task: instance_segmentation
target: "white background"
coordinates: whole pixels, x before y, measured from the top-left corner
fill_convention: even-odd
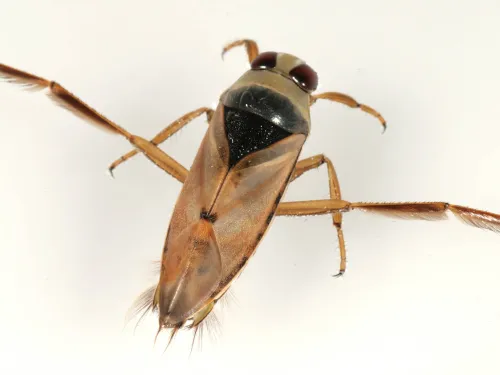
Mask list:
[[[344,225],[348,251],[348,271],[343,279],[334,279],[339,260],[335,233],[329,217],[277,218],[251,262],[232,289],[236,299],[218,315],[222,324],[212,339],[205,333],[202,351],[196,348],[189,359],[191,333],[182,333],[163,356],[166,334],[152,348],[157,321],[151,315],[133,334],[131,325],[124,328],[124,315],[135,297],[156,281],[153,262],[158,259],[180,185],[140,155],[117,170],[115,181],[106,174],[107,165],[131,147],[124,140],[99,131],[52,104],[42,93],[32,94],[3,83],[0,87],[0,300],[0,373],[5,374],[44,373],[89,374],[137,374],[208,373],[227,374],[304,372],[350,374],[500,374],[500,236],[463,225],[455,219],[437,223],[400,221],[359,213],[345,215]],[[132,132],[148,138],[181,115],[200,106],[215,105],[219,94],[249,67],[243,49],[232,51],[223,62],[220,58],[222,44],[242,37],[255,38],[264,50],[286,51],[305,59],[320,75],[320,90],[342,91],[379,110],[388,120],[388,131],[382,136],[377,121],[364,113],[323,101],[312,108],[313,129],[302,156],[325,152],[336,165],[344,198],[353,201],[445,200],[499,213],[500,111],[498,89],[500,82],[500,4],[497,0],[463,1],[245,1],[4,1],[1,5],[0,62],[58,81],[91,105]],[[177,159],[189,166],[206,126],[200,118],[163,146]],[[285,199],[327,198],[326,170],[312,171],[291,186]]]

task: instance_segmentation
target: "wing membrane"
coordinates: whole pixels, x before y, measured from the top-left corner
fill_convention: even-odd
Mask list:
[[[303,134],[295,134],[263,150],[250,155],[239,162],[229,173],[221,189],[212,211],[217,215],[217,220],[214,224],[214,230],[221,254],[223,269],[222,281],[229,282],[235,274],[239,272],[242,265],[253,253],[268,226],[276,208],[278,198],[283,192],[305,139]]]

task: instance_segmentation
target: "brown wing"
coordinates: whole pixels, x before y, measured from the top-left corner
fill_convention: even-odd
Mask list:
[[[214,230],[222,260],[222,276],[221,289],[231,281],[241,269],[252,254],[270,223],[280,198],[286,186],[306,137],[302,134],[294,134],[276,143],[265,149],[246,156],[233,168],[229,172],[214,204],[212,211],[217,218],[214,224]]]
[[[210,208],[223,182],[228,170],[228,145],[226,140],[223,121],[223,110],[221,106],[216,111],[199,149],[187,178],[184,184],[174,210],[166,239],[162,261],[162,269],[158,289],[158,304],[161,325],[165,327],[176,327],[204,307],[220,284],[222,269],[220,253],[213,229],[212,223],[201,219],[201,213]]]
[[[167,252],[162,261],[162,272],[159,285],[159,309],[165,326],[172,327],[180,323],[205,306],[207,300],[217,288],[220,283],[221,273],[221,262],[220,253],[217,245],[212,226],[209,222],[200,220],[189,226],[181,233],[173,239]]]
[[[215,111],[212,121],[202,142],[176,204],[172,217],[169,229],[169,235],[167,239],[167,248],[170,240],[191,224],[199,220],[201,212],[207,210],[211,207],[224,180],[228,172],[229,149],[225,134],[223,118],[223,107],[219,106]]]
[[[223,108],[221,104],[216,111],[186,180],[174,210],[164,250],[159,288],[159,302],[160,318],[165,326],[173,327],[210,303],[237,274],[252,254],[271,220],[277,205],[288,181],[305,139],[305,135],[299,134],[291,135],[262,150],[249,154],[229,169],[229,147],[225,129]]]

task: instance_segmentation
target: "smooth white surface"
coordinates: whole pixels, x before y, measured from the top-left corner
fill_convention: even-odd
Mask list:
[[[350,374],[500,374],[500,236],[460,224],[456,219],[436,223],[399,221],[358,213],[345,215],[344,225],[348,251],[348,272],[342,280],[332,278],[339,264],[336,237],[329,217],[277,219],[233,291],[237,299],[219,315],[222,325],[214,341],[206,334],[202,349],[188,358],[191,334],[182,334],[164,356],[165,335],[153,349],[156,319],[151,316],[133,335],[131,327],[123,329],[123,316],[136,296],[155,281],[153,261],[158,259],[180,185],[141,156],[116,170],[115,181],[106,174],[106,166],[130,148],[124,140],[99,131],[53,105],[42,93],[32,94],[6,84],[0,84],[1,175],[0,194],[0,373],[5,374],[43,373],[90,374],[140,374],[207,373],[230,374],[295,372]],[[499,212],[500,108],[497,101],[500,81],[500,3],[496,1],[368,1],[169,1],[15,1],[2,1],[0,16],[0,61],[59,82],[127,130],[148,138],[185,112],[216,102],[219,94],[248,68],[243,49],[232,51],[223,62],[219,55],[223,43],[242,37],[255,38],[264,50],[287,51],[304,59],[320,73],[320,90],[342,91],[379,110],[388,120],[388,130],[382,137],[377,121],[361,112],[330,103],[318,103],[312,109],[313,129],[302,156],[325,152],[335,163],[345,199],[370,201],[441,200]],[[164,149],[189,166],[206,125],[199,119],[167,143]],[[326,170],[312,171],[288,189],[286,199],[327,198]]]

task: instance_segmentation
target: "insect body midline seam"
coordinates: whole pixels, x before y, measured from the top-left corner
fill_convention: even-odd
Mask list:
[[[340,187],[333,163],[323,153],[300,161],[299,157],[311,129],[310,107],[319,99],[342,104],[368,114],[381,123],[385,131],[386,121],[379,112],[348,95],[337,92],[325,92],[313,95],[318,85],[318,75],[309,65],[291,54],[272,52],[259,53],[258,44],[248,38],[225,45],[224,53],[237,46],[246,45],[250,68],[222,93],[215,111],[205,106],[187,113],[161,131],[150,141],[132,134],[91,107],[58,83],[0,64],[0,79],[19,84],[29,89],[46,89],[50,99],[90,123],[121,135],[136,148],[110,165],[110,170],[134,156],[139,151],[160,168],[183,184],[170,220],[161,257],[161,267],[157,285],[141,295],[132,311],[136,313],[153,311],[158,314],[159,329],[172,328],[169,343],[180,328],[197,329],[210,315],[219,298],[224,294],[247,265],[275,216],[331,215],[340,250],[339,276],[344,273],[346,266],[346,253],[342,222],[343,214],[352,211],[364,211],[397,218],[417,220],[444,220],[449,212],[469,225],[500,233],[500,215],[485,211],[445,202],[352,202],[341,199]],[[209,126],[189,170],[157,146],[202,113],[207,115]],[[329,199],[281,202],[289,184],[304,173],[326,163],[328,173]]]

